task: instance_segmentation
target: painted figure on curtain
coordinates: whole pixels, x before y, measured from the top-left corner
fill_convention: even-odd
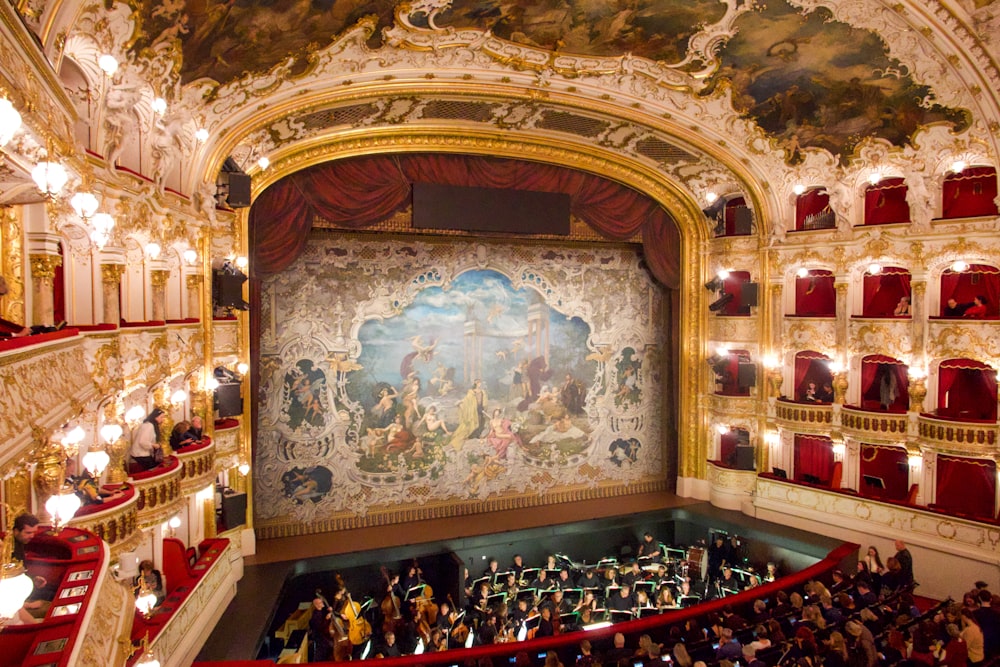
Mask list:
[[[626,346],[622,351],[620,359],[616,364],[618,386],[615,396],[615,404],[620,407],[639,404],[641,400],[641,385],[639,378],[641,367],[641,360],[634,349]]]
[[[302,359],[285,377],[284,395],[285,403],[285,416],[289,429],[296,430],[303,426],[322,427],[326,424],[325,415],[328,409],[325,390],[326,376],[321,370],[314,368],[312,360]]]
[[[332,474],[330,470],[322,465],[314,467],[302,468],[297,467],[289,470],[282,475],[282,480],[284,487],[284,495],[294,503],[301,504],[306,501],[317,502],[332,489]]]
[[[589,442],[586,412],[587,385],[576,376],[594,378],[595,364],[586,360],[589,327],[577,318],[568,318],[549,306],[537,291],[523,287],[515,290],[509,277],[492,270],[471,270],[456,277],[446,289],[436,286],[424,288],[398,316],[366,322],[357,334],[361,347],[358,363],[367,371],[354,377],[347,387],[351,396],[376,398],[367,402],[360,468],[369,473],[394,472],[403,467],[431,469],[435,462],[444,463],[445,447],[458,451],[467,446],[488,448],[496,461],[506,461],[515,450],[530,458],[554,459],[580,453]],[[543,384],[554,374],[554,363],[566,376],[562,384],[554,389]],[[550,446],[559,441],[561,449]]]

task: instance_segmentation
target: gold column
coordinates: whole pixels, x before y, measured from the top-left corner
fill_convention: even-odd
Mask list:
[[[54,302],[53,279],[55,275],[55,268],[62,265],[62,257],[58,255],[40,254],[34,254],[29,257],[30,261],[33,290],[33,311],[32,322],[39,325],[48,326],[54,326]]]
[[[103,315],[102,322],[117,325],[121,321],[120,306],[120,283],[125,270],[125,265],[102,263],[101,268]]]
[[[186,315],[190,318],[197,318],[201,317],[200,298],[201,292],[200,288],[203,280],[203,276],[199,274],[192,274],[187,276],[185,281],[187,290],[187,308]]]
[[[46,511],[44,506],[49,497],[58,493],[65,478],[65,473],[63,465],[65,453],[61,445],[48,439],[45,445],[35,450],[33,457],[36,464],[33,480],[38,506],[35,513],[44,521],[51,520]]]
[[[847,372],[845,370],[833,374],[834,402],[838,404],[844,404],[846,393],[848,387]]]
[[[926,315],[927,311],[925,300],[926,281],[920,280],[911,281],[911,328],[912,349],[911,358],[914,362],[922,363],[925,358],[925,328],[927,321]]]
[[[163,383],[154,392],[154,407],[158,407],[164,411],[164,419],[160,425],[160,437],[159,441],[161,445],[164,457],[172,455],[174,451],[170,448],[169,441],[170,436],[174,423],[170,409],[171,405],[169,391],[169,385]]]
[[[151,319],[155,321],[165,321],[166,317],[166,298],[165,289],[170,272],[167,270],[150,270],[150,276],[152,287],[152,315]]]
[[[106,450],[109,456],[109,462],[107,470],[107,479],[109,484],[121,484],[127,480],[126,465],[126,454],[127,446],[125,435],[130,429],[122,423],[117,411],[117,405],[115,401],[110,401],[105,407],[104,424],[114,423],[123,424],[123,434],[117,440],[106,445]]]
[[[844,361],[846,364],[847,354],[848,323],[850,319],[850,315],[847,302],[848,283],[835,282],[836,300],[836,319],[837,323],[835,336],[836,346],[838,354],[842,355]]]
[[[6,279],[9,291],[7,295],[0,299],[0,317],[22,325],[26,322],[24,298],[24,280],[22,264],[23,254],[23,245],[21,224],[16,210],[11,207],[0,207],[0,274]]]
[[[913,412],[920,413],[924,411],[924,401],[927,394],[926,381],[925,377],[913,378],[911,376],[908,389],[910,401],[909,410]]]

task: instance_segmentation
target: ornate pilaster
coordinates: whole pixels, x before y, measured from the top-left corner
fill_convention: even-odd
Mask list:
[[[155,269],[150,271],[150,277],[152,288],[152,319],[158,321],[164,321],[166,318],[166,286],[170,271]]]
[[[18,213],[21,210],[10,207],[0,207],[0,274],[7,280],[8,294],[0,299],[0,317],[23,325],[26,321],[24,297],[23,256],[24,251],[21,233],[21,224]]]
[[[61,445],[53,441],[49,440],[43,447],[36,449],[34,456],[35,468],[33,480],[38,505],[36,512],[40,519],[50,520],[44,506],[49,497],[59,492],[65,478],[65,471],[63,465],[65,453]]]
[[[924,401],[927,395],[926,380],[923,376],[916,378],[911,378],[908,387],[910,403],[909,408],[910,412],[921,413],[924,411]]]
[[[781,387],[783,383],[783,372],[780,366],[776,368],[765,368],[767,398],[778,398],[781,394]]]
[[[834,401],[836,404],[843,405],[845,401],[846,393],[848,388],[847,371],[842,371],[833,374]]]
[[[62,257],[54,254],[33,254],[29,255],[33,289],[33,313],[32,322],[49,327],[54,324],[54,298],[53,281],[55,274],[55,269],[62,265]]]
[[[15,516],[31,510],[31,478],[29,472],[25,467],[22,466],[17,468],[13,475],[4,481],[4,499],[10,505],[14,512]]]
[[[169,391],[170,393],[169,385],[163,383],[154,392],[154,396],[155,406],[159,407],[163,410],[165,415],[164,419],[160,425],[160,437],[159,441],[161,445],[164,457],[172,455],[174,451],[170,448],[169,441],[170,436],[174,423],[170,409],[171,405]]]
[[[107,469],[107,480],[109,484],[121,484],[127,480],[126,467],[126,455],[127,445],[124,434],[129,432],[127,426],[123,424],[123,435],[113,442],[107,443],[106,450],[109,456],[109,463]],[[116,423],[121,424],[116,401],[111,401],[104,407],[104,424]]]
[[[837,323],[835,337],[836,343],[836,347],[839,353],[846,357],[847,349],[849,317],[849,311],[847,302],[848,282],[835,282]]]
[[[186,276],[185,281],[187,292],[187,305],[186,316],[189,318],[200,318],[201,314],[201,306],[200,301],[201,287],[203,280],[203,276],[199,274],[190,274]]]
[[[783,310],[782,303],[783,287],[781,283],[771,283],[769,293],[771,322],[771,338],[770,343],[772,351],[780,356],[782,344],[781,342]]]
[[[101,269],[103,312],[103,322],[117,325],[120,321],[120,283],[126,267],[124,264],[102,263]]]
[[[927,307],[925,301],[926,281],[920,280],[911,280],[911,324],[912,356],[913,360],[925,359],[925,347],[927,319],[926,315]]]

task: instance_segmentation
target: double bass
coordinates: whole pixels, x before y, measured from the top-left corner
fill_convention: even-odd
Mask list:
[[[361,605],[353,601],[350,594],[344,585],[342,577],[338,574],[336,578],[341,590],[346,598],[343,607],[340,611],[341,616],[345,619],[347,625],[346,629],[349,640],[352,645],[357,646],[362,644],[371,636],[372,632],[371,624],[361,615]]]
[[[400,599],[393,591],[393,583],[386,568],[384,566],[380,569],[388,585],[388,590],[387,594],[380,604],[380,608],[383,616],[383,623],[382,630],[383,634],[397,631],[402,624],[403,620],[400,608]]]

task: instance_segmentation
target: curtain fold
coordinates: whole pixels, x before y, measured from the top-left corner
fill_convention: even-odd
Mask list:
[[[811,270],[806,277],[795,277],[795,314],[802,316],[825,317],[834,317],[836,313],[836,294],[834,285],[835,279],[831,272],[827,270]]]
[[[905,500],[908,494],[908,473],[909,469],[907,449],[901,447],[897,447],[862,444],[860,452],[860,473],[861,477],[859,492],[865,496],[901,501]],[[876,477],[882,480],[885,486],[884,490],[875,488],[865,483],[864,476]]]
[[[942,190],[942,217],[946,219],[966,217],[998,215],[998,209],[995,200],[997,193],[997,175],[994,167],[978,166],[967,168],[958,174],[950,173],[945,177]]]
[[[569,194],[571,213],[607,239],[625,241],[641,231],[644,258],[652,276],[672,290],[680,287],[680,236],[673,218],[652,199],[623,185],[591,174],[557,166],[516,160],[461,155],[419,154],[392,156],[369,156],[326,163],[293,174],[271,186],[258,197],[250,211],[250,223],[255,239],[252,269],[259,276],[274,274],[289,266],[301,252],[314,218],[319,217],[346,229],[360,229],[381,221],[410,205],[412,182],[424,182],[458,186],[530,190]]]
[[[987,297],[987,317],[994,318],[1000,316],[1000,270],[993,266],[976,264],[971,266],[964,272],[955,272],[950,269],[945,270],[941,277],[941,299],[942,315],[948,300],[953,298],[959,303],[971,304],[974,298],[981,295]]]
[[[963,514],[985,518],[995,517],[996,463],[992,461],[942,455],[937,458],[937,480],[935,505],[946,512]]]
[[[942,416],[953,418],[995,421],[997,416],[997,378],[996,371],[984,363],[969,359],[953,359],[942,362],[939,367],[937,413]]]
[[[731,271],[729,275],[723,282],[723,294],[733,294],[734,299],[724,306],[720,314],[727,316],[745,316],[750,314],[750,306],[741,307],[741,303],[744,284],[751,282],[750,277],[750,271]]]
[[[806,391],[809,383],[815,383],[817,390],[821,390],[825,384],[832,384],[832,374],[829,369],[829,357],[818,352],[812,351],[804,351],[796,354],[795,361],[795,371],[794,396],[792,400],[805,401]]]
[[[910,222],[910,210],[906,197],[908,189],[903,178],[887,178],[874,185],[870,185],[865,189],[864,224],[869,225],[900,223]]]
[[[887,405],[892,412],[905,412],[908,408],[909,403],[908,392],[908,368],[902,361],[883,355],[870,355],[862,358],[861,373],[861,408],[873,408]]]
[[[901,298],[911,294],[910,283],[911,276],[908,270],[897,267],[884,267],[879,275],[865,274],[863,280],[863,317],[892,317]]]
[[[833,470],[834,458],[831,439],[820,436],[811,436],[796,434],[794,438],[794,481],[806,481],[806,475],[818,478],[821,484],[830,484]]]

